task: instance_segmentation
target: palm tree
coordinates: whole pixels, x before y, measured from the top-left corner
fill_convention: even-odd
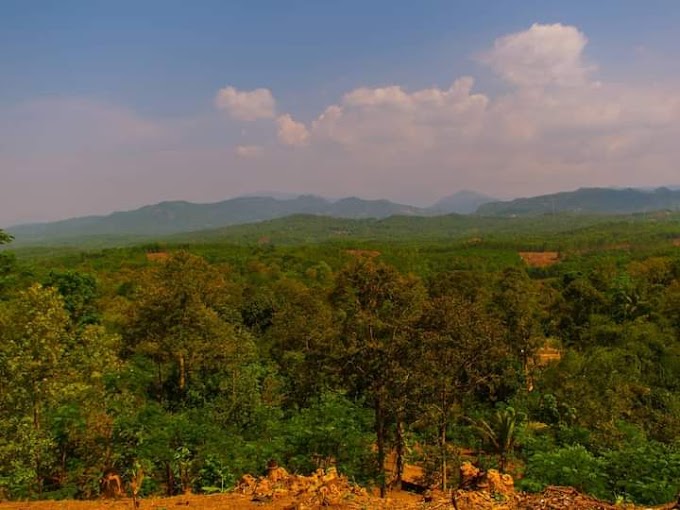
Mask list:
[[[516,442],[516,434],[521,418],[511,406],[501,410],[497,410],[490,421],[480,420],[475,424],[475,427],[482,437],[490,444],[494,451],[499,457],[500,470],[504,471],[506,466],[508,454],[514,449]]]

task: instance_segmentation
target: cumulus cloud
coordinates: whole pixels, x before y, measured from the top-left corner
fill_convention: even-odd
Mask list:
[[[238,145],[235,149],[236,155],[242,158],[256,158],[262,155],[264,150],[263,146],[253,145]]]
[[[304,124],[296,121],[288,114],[284,114],[277,118],[277,125],[278,129],[277,134],[279,141],[284,144],[294,146],[303,146],[307,144],[309,140],[309,132]]]
[[[312,137],[336,142],[348,147],[362,147],[391,146],[393,153],[411,148],[419,150],[432,148],[444,138],[466,139],[479,133],[489,100],[485,95],[472,93],[474,80],[468,76],[457,80],[447,89],[430,88],[409,92],[398,86],[375,88],[361,87],[344,95],[340,104],[329,106],[312,124]]]
[[[526,183],[531,181],[533,188],[638,183],[643,179],[633,170],[649,163],[649,151],[680,131],[680,94],[673,88],[642,87],[596,80],[596,67],[589,62],[585,53],[588,38],[576,27],[559,24],[546,25],[534,24],[526,30],[498,38],[480,60],[508,84],[509,89],[495,97],[479,92],[472,77],[459,77],[447,88],[434,87],[410,91],[401,86],[359,87],[344,94],[339,101],[326,107],[307,127],[286,116],[279,117],[279,139],[285,143],[304,141],[319,159],[335,145],[353,165],[369,169],[384,180],[384,171],[398,173],[400,168],[416,170],[419,177],[428,179],[430,188],[469,186],[499,193],[498,189],[526,194]],[[281,126],[294,128],[299,137],[282,136]],[[661,153],[678,155],[678,148],[668,143]],[[655,175],[662,175],[659,161],[673,161],[656,155]],[[662,174],[669,175],[670,165]]]
[[[219,90],[215,99],[215,104],[218,109],[224,110],[234,119],[246,121],[252,121],[260,119],[271,119],[275,117],[276,113],[276,102],[270,90],[265,88],[260,88],[249,91],[242,91],[238,90],[232,86],[228,86]]]
[[[498,75],[507,88],[491,95],[470,76],[453,77],[450,84],[412,90],[399,84],[355,87],[320,109],[318,116],[306,124],[287,114],[277,114],[276,102],[268,89],[241,91],[229,86],[219,91],[214,102],[235,121],[227,123],[217,112],[184,119],[154,119],[125,108],[83,100],[49,100],[0,111],[0,162],[5,186],[0,186],[0,222],[99,212],[166,199],[215,200],[254,190],[269,189],[335,195],[357,195],[424,203],[465,187],[500,196],[532,194],[582,186],[675,184],[678,179],[677,162],[680,158],[680,88],[671,76],[644,85],[637,80],[612,83],[589,61],[586,36],[574,26],[540,24],[490,42],[479,61]],[[265,120],[244,129],[243,121]],[[279,145],[302,147],[306,150],[286,150]]]
[[[569,86],[578,86],[586,82],[594,67],[585,61],[583,52],[588,41],[585,35],[575,27],[558,24],[547,25],[534,24],[527,30],[502,37],[496,40],[492,49],[481,56],[481,61],[487,64],[506,81],[518,86],[544,86],[548,85]]]

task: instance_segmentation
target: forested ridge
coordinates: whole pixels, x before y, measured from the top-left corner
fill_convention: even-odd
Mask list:
[[[517,236],[446,241],[441,236],[425,239],[320,241],[313,245],[298,242],[208,243],[162,244],[84,252],[0,254],[0,496],[10,499],[98,497],[102,474],[111,469],[128,481],[143,469],[142,494],[227,491],[245,473],[261,474],[272,459],[292,472],[307,473],[331,464],[360,484],[382,487],[398,485],[404,464],[421,465],[433,485],[453,486],[462,458],[512,473],[523,490],[542,490],[547,484],[569,485],[603,499],[655,504],[671,501],[680,490],[680,249],[673,240],[680,235],[677,221],[652,226],[631,222],[599,223],[559,234],[538,230]],[[533,268],[522,261],[518,252],[545,249],[559,245],[556,264]],[[395,457],[395,469],[384,473],[386,455]],[[0,244],[12,241],[0,231]]]

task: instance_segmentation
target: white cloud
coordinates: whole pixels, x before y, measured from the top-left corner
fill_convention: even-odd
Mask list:
[[[263,146],[253,145],[238,145],[235,149],[236,155],[242,158],[256,158],[262,155],[264,150]]]
[[[303,146],[307,144],[309,140],[309,132],[304,124],[296,121],[288,114],[284,114],[277,118],[277,128],[278,126],[277,136],[281,143],[293,146]]]
[[[188,119],[151,118],[127,108],[80,99],[51,99],[0,110],[0,163],[4,186],[0,184],[0,223],[100,212],[167,199],[215,200],[263,188],[296,192],[429,201],[464,187],[502,196],[525,195],[591,185],[656,185],[677,183],[680,154],[680,89],[672,75],[652,81],[639,76],[613,84],[600,75],[587,59],[587,38],[577,28],[561,25],[535,25],[524,31],[497,39],[481,60],[503,79],[507,90],[490,95],[469,76],[452,79],[452,84],[412,90],[398,84],[356,87],[323,107],[316,118],[305,125],[288,114],[277,115],[275,101],[268,88],[242,92],[228,86],[217,94],[216,105],[237,121],[226,121],[217,111]],[[276,145],[280,144],[306,147],[295,152]],[[244,127],[241,120],[267,120]]]
[[[418,150],[431,149],[444,139],[467,139],[479,133],[489,100],[485,95],[472,93],[474,80],[468,76],[457,80],[447,89],[429,88],[410,93],[398,86],[375,88],[359,88],[345,95],[340,104],[330,106],[312,124],[312,138],[331,141],[353,149],[365,148],[371,150],[386,149],[396,155],[410,149]]]
[[[215,99],[215,104],[218,109],[226,110],[231,117],[238,120],[248,121],[252,121],[260,119],[271,119],[275,117],[276,113],[276,102],[270,90],[265,88],[260,88],[249,91],[240,91],[232,86],[228,86],[219,90]]]
[[[507,82],[523,87],[554,85],[561,86],[578,86],[586,82],[594,67],[584,60],[583,51],[588,41],[585,35],[573,26],[568,26],[557,23],[549,25],[534,24],[527,30],[502,37],[496,40],[492,49],[483,55],[481,60],[492,68]]]
[[[306,129],[312,156],[323,160],[332,149],[335,160],[345,157],[354,167],[369,169],[385,187],[404,188],[406,181],[391,179],[385,174],[404,172],[404,178],[412,183],[419,177],[432,190],[444,187],[476,187],[495,193],[523,193],[586,185],[651,183],[651,176],[672,175],[672,155],[679,155],[679,149],[670,141],[680,130],[680,95],[675,88],[644,87],[596,80],[595,69],[584,56],[588,38],[574,26],[556,25],[534,25],[525,31],[499,38],[481,60],[511,86],[509,90],[494,97],[476,91],[473,77],[460,77],[448,88],[435,87],[410,91],[398,85],[357,88],[343,95],[340,101],[328,106]],[[649,150],[657,151],[653,173],[640,174],[640,170],[650,164]]]

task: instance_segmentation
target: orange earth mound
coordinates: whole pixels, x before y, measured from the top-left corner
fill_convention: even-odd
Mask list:
[[[519,252],[519,255],[525,263],[531,267],[547,267],[556,263],[559,261],[559,252],[551,251],[547,251],[543,252]]]

